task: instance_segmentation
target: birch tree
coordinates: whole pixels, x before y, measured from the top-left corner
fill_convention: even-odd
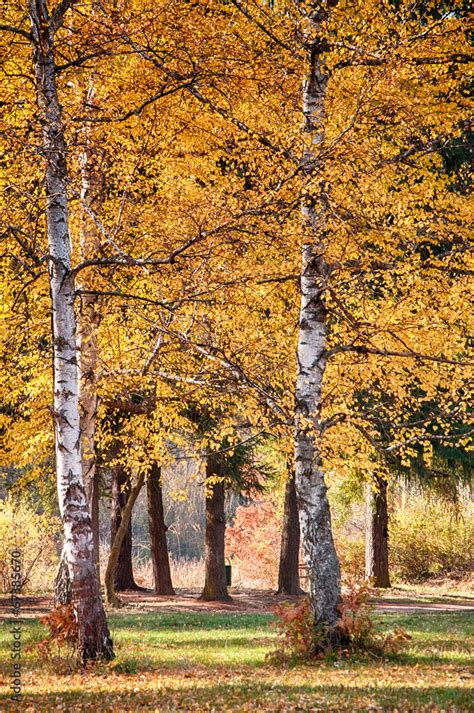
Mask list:
[[[96,439],[96,428],[99,399],[97,391],[98,376],[97,372],[99,356],[97,334],[101,319],[101,302],[99,296],[87,293],[87,288],[93,287],[93,281],[82,274],[82,280],[76,284],[76,290],[85,290],[86,294],[80,296],[77,329],[79,381],[79,399],[82,457],[82,474],[92,521],[94,544],[94,558],[100,579],[99,552],[99,473],[97,468]],[[81,171],[81,186],[80,197],[82,206],[79,240],[80,260],[95,259],[99,253],[100,241],[96,224],[88,211],[96,213],[102,202],[102,181],[101,160],[103,151],[95,143],[90,122],[85,122],[82,132],[83,147],[79,159]],[[63,604],[68,602],[70,594],[70,583],[66,581],[68,572],[63,551],[55,583],[56,601]],[[93,113],[96,77],[94,71],[86,80],[84,88],[81,81],[77,80],[77,91],[83,94],[82,110],[86,117]]]
[[[31,40],[37,89],[37,101],[43,128],[42,158],[45,164],[45,185],[47,229],[49,250],[49,273],[52,308],[52,327],[54,374],[54,409],[56,469],[59,506],[64,528],[66,558],[72,585],[72,599],[78,626],[79,648],[81,659],[112,658],[113,650],[100,593],[98,574],[94,558],[93,533],[82,473],[80,420],[79,411],[79,379],[77,359],[76,320],[74,309],[75,289],[74,274],[71,270],[71,249],[69,232],[67,155],[61,111],[56,85],[55,34],[72,2],[63,2],[50,14],[45,0],[30,0]]]
[[[320,3],[312,3],[306,13],[305,46],[307,57],[307,73],[303,83],[303,131],[305,138],[303,165],[303,191],[301,208],[303,233],[301,287],[301,301],[297,355],[297,378],[295,394],[295,474],[303,547],[310,588],[310,600],[316,623],[329,627],[329,639],[337,640],[338,608],[341,596],[340,569],[332,533],[331,518],[319,441],[321,421],[322,389],[327,360],[327,311],[325,301],[325,291],[328,269],[325,254],[325,208],[324,185],[314,179],[318,169],[318,149],[324,138],[325,98],[328,79],[322,59],[318,35],[325,13]]]

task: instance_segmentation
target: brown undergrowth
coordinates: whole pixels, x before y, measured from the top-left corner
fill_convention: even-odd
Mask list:
[[[412,637],[402,628],[396,628],[392,631],[386,632],[381,630],[375,618],[375,611],[370,599],[375,591],[366,583],[361,584],[351,583],[344,592],[339,609],[340,617],[335,630],[314,622],[314,617],[308,597],[303,597],[296,604],[283,602],[274,608],[276,619],[275,625],[278,635],[276,649],[268,655],[270,659],[319,660],[329,656],[348,657],[359,654],[381,657],[397,654]]]

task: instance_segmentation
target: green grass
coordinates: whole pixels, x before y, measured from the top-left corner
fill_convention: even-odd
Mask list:
[[[359,657],[355,660],[344,660],[314,664],[278,665],[269,662],[266,656],[276,642],[269,614],[154,613],[122,611],[109,617],[118,658],[109,665],[98,665],[85,671],[78,668],[71,659],[40,660],[36,648],[24,652],[23,667],[24,696],[20,707],[8,700],[11,636],[3,623],[0,641],[0,669],[3,687],[0,710],[104,710],[108,711],[151,710],[279,711],[300,710],[366,711],[371,707],[386,710],[472,710],[472,673],[469,669],[474,632],[474,618],[468,613],[430,613],[403,615],[386,614],[377,616],[384,628],[404,627],[413,637],[402,654],[387,660]],[[43,629],[36,621],[29,621],[23,627],[23,643],[25,648],[40,640]]]
[[[256,666],[261,665],[266,653],[272,644],[272,633],[269,626],[271,615],[236,614],[178,614],[169,615],[148,614],[136,616],[112,617],[110,625],[114,632],[120,651],[127,651],[137,643],[136,626],[142,630],[138,637],[144,652],[156,666],[165,667],[174,667],[177,661],[191,665],[218,666],[223,664]]]

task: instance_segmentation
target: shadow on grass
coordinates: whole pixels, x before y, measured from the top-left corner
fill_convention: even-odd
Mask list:
[[[23,709],[43,711],[55,710],[60,704],[63,710],[74,706],[74,710],[88,709],[109,711],[116,710],[122,711],[143,709],[148,710],[160,709],[167,710],[238,710],[241,705],[247,710],[249,703],[259,710],[277,711],[295,706],[304,710],[316,707],[326,710],[349,711],[362,711],[374,706],[383,706],[385,710],[414,708],[428,705],[443,708],[455,706],[466,711],[471,702],[469,691],[458,686],[421,688],[405,686],[370,687],[333,685],[277,685],[269,683],[252,684],[230,683],[202,686],[189,680],[187,688],[161,687],[158,681],[155,690],[113,690],[91,692],[81,688],[73,691],[42,694],[25,694],[21,704]],[[3,698],[2,707],[3,711],[18,710],[18,704]]]
[[[132,613],[112,614],[109,619],[118,657],[116,664],[117,673],[141,673],[162,671],[179,673],[186,666],[207,667],[209,674],[225,670],[231,677],[237,668],[259,669],[266,664],[264,653],[271,651],[276,642],[270,635],[270,623],[273,617],[267,614],[173,613],[138,612]],[[388,659],[387,665],[394,663],[407,669],[418,664],[468,666],[472,663],[469,653],[469,633],[474,623],[473,615],[459,613],[434,614],[386,615],[379,618],[384,629],[389,630],[395,626],[403,626],[414,637],[406,650]],[[46,635],[46,631],[36,620],[24,625],[24,669],[31,671],[51,670],[60,675],[69,672],[68,662],[63,667],[59,659],[57,672],[51,663],[38,658],[35,646]],[[9,635],[1,639],[2,659],[0,670],[8,678],[11,665],[9,654],[11,643]],[[349,664],[355,672],[367,663],[367,657],[358,657]]]

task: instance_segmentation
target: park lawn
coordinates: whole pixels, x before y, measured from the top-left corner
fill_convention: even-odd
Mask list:
[[[472,686],[474,679],[470,654],[474,638],[474,617],[468,613],[379,614],[377,618],[388,628],[404,627],[413,637],[402,654],[388,660],[361,658],[312,664],[282,665],[269,662],[265,655],[275,646],[275,635],[269,614],[229,613],[152,613],[128,609],[109,616],[118,658],[110,664],[80,669],[67,657],[47,662],[40,659],[33,644],[41,638],[43,629],[37,621],[31,620],[23,624],[23,698],[20,705],[9,700],[11,636],[4,621],[0,640],[1,686],[0,710],[43,711],[57,710],[152,711],[196,710],[225,711],[296,711],[439,710],[474,711]]]

